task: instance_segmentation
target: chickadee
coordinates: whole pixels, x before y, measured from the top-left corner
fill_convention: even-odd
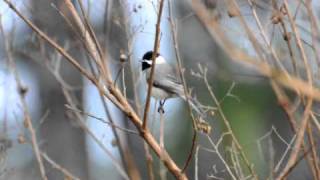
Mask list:
[[[156,56],[155,61],[156,65],[153,77],[153,84],[152,91],[151,95],[156,99],[160,100],[160,106],[158,111],[162,110],[163,111],[162,107],[167,99],[176,97],[180,97],[186,101],[187,100],[181,80],[177,74],[174,68],[168,64],[164,58],[158,53]],[[144,54],[141,62],[142,64],[142,71],[146,73],[146,79],[148,84],[151,72],[152,61],[153,51],[149,51]],[[200,115],[204,114],[200,107],[200,103],[193,98],[189,97],[189,102],[192,108]]]

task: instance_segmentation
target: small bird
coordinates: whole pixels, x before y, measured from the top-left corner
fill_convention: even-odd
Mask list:
[[[160,100],[159,104],[160,104],[158,112],[163,111],[163,106],[166,100],[170,98],[179,97],[186,101],[187,99],[185,95],[184,88],[181,80],[175,70],[171,65],[166,62],[165,58],[158,53],[155,58],[156,67],[154,72],[153,79],[152,96],[156,99]],[[141,62],[142,64],[142,71],[146,73],[146,79],[148,84],[151,72],[153,51],[149,51],[144,54]],[[204,113],[200,107],[201,107],[200,103],[193,98],[189,97],[188,98],[191,106],[199,115],[203,115]]]

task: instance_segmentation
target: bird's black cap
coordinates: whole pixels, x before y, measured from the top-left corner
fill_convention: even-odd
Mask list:
[[[149,51],[147,52],[143,55],[142,61],[142,72],[143,71],[151,67],[151,62],[153,54],[153,51]],[[156,57],[158,57],[160,55],[158,52]],[[143,60],[147,60],[150,62],[144,61],[143,61]]]
[[[145,53],[142,59],[147,60],[151,60],[153,55],[153,51],[149,51]],[[156,57],[157,57],[161,54],[157,53]]]

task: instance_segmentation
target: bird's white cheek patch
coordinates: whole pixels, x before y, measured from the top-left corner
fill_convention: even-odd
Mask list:
[[[145,62],[150,65],[152,65],[152,61],[150,60],[145,60],[144,58],[143,62]]]
[[[165,59],[161,56],[158,56],[156,59],[156,64],[162,64],[166,63]]]

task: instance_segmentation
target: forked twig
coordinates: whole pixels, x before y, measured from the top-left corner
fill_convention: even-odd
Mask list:
[[[81,179],[77,177],[71,173],[71,172],[64,168],[49,157],[46,153],[42,152],[40,152],[42,157],[49,163],[53,166],[52,167],[58,170],[64,174],[65,175],[65,179],[69,179],[71,180],[71,179],[75,180],[79,180]]]

